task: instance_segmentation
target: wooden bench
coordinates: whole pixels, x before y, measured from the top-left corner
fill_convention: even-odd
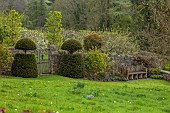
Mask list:
[[[122,74],[129,80],[130,79],[131,80],[136,79],[140,79],[147,78],[147,68],[142,65],[138,65],[136,66],[122,66]]]
[[[166,73],[162,75],[164,79],[170,81],[170,71],[162,70],[161,71],[162,73]]]

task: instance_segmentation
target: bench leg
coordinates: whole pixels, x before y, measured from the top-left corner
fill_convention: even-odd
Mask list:
[[[143,77],[144,78],[146,79],[147,78],[147,74],[144,74]]]
[[[143,75],[141,74],[139,74],[139,79],[142,79],[143,77]]]
[[[133,80],[133,76],[135,75],[129,75],[129,79],[132,80]]]
[[[134,77],[134,79],[138,79],[138,74],[135,74]]]

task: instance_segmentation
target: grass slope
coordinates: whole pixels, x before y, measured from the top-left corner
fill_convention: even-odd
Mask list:
[[[61,113],[170,113],[170,82],[165,81],[161,80],[154,80],[152,79],[123,82],[97,82],[85,80],[73,79],[59,76],[49,75],[47,76],[43,76],[36,78],[18,78],[10,77],[6,78],[0,77],[0,107],[6,107],[6,113],[19,113],[23,110],[27,109],[32,110],[33,113],[38,113],[43,111],[41,110],[49,110]],[[86,85],[84,88],[79,87],[79,85],[75,85],[79,82]],[[86,96],[91,94],[95,97],[89,100]]]

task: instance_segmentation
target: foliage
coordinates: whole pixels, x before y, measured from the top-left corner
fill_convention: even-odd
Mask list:
[[[134,55],[138,53],[140,48],[139,49],[139,44],[135,37],[132,37],[130,33],[126,32],[117,31],[107,32],[108,31],[102,32],[98,31],[96,33],[104,37],[103,41],[102,42],[102,47],[101,49],[103,53],[113,54],[126,55]],[[84,40],[85,39],[81,37],[88,36],[90,34],[94,34],[94,32],[93,31],[83,30],[80,31],[66,30],[64,28],[63,33],[63,39],[65,40],[70,38],[74,38],[83,44]],[[85,48],[85,45],[84,46]]]
[[[170,71],[170,63],[166,64],[165,64],[163,68],[165,70]]]
[[[149,68],[149,72],[150,74],[159,75],[161,74],[160,68],[158,67],[154,68]]]
[[[163,76],[161,75],[155,75],[150,77],[153,79],[163,79]]]
[[[12,55],[10,51],[8,49],[4,44],[0,44],[0,69],[3,69],[8,67],[11,63],[13,59]]]
[[[19,38],[19,30],[22,25],[21,20],[21,15],[16,12],[15,10],[11,10],[8,12],[4,12],[6,11],[0,12],[1,15],[0,20],[0,43],[2,43],[2,42],[8,45],[9,46],[14,46],[16,42]]]
[[[63,24],[64,28],[80,30],[85,30],[85,29],[97,31],[110,31],[113,29],[125,30],[134,28],[134,24],[132,16],[131,9],[132,4],[130,0],[104,0],[106,1],[100,0],[97,1],[93,0],[85,0],[87,1],[81,0],[77,1],[73,0],[66,1],[60,0],[56,0],[54,4],[54,10],[57,10],[62,12],[63,16]]]
[[[0,43],[1,45],[4,41],[4,40],[9,38],[10,34],[10,30],[9,26],[3,25],[0,23]]]
[[[34,29],[38,27],[43,27],[45,23],[45,19],[47,16],[47,5],[45,4],[45,0],[31,0],[28,4],[26,8],[26,14],[25,18],[26,17],[24,22],[24,26],[31,29]]]
[[[11,71],[13,76],[18,77],[30,78],[34,78],[38,77],[38,71],[36,62],[35,55],[31,54],[16,54],[14,58],[14,62],[13,60]]]
[[[61,57],[60,63],[59,65],[58,74],[64,76],[74,78],[82,78],[83,76],[83,59],[81,54],[63,54]]]
[[[93,34],[86,35],[84,38],[84,49],[88,51],[95,48],[96,49],[102,48],[101,47],[103,40],[103,38],[99,35],[96,33],[91,33]]]
[[[148,0],[144,2],[140,1],[139,0],[136,6],[141,11],[138,13],[144,17],[139,21],[142,22],[141,28],[142,26],[142,29],[138,32],[140,32],[140,36],[139,39],[141,42],[141,48],[144,50],[160,54],[165,55],[170,55],[169,39],[170,35],[169,31],[170,25],[170,17],[169,19],[170,13],[169,14],[170,10],[169,8],[170,6],[170,1],[168,0]]]
[[[16,49],[24,50],[26,54],[26,50],[35,50],[36,48],[36,44],[29,38],[23,38],[21,39],[16,43],[15,48]]]
[[[144,66],[149,67],[147,68],[152,67],[161,67],[162,65],[162,63],[163,65],[165,61],[164,60],[166,57],[159,54],[149,52],[145,51],[139,51],[139,53],[135,55],[136,59],[135,59],[139,65],[144,64]]]
[[[63,50],[67,50],[70,54],[74,54],[72,53],[78,50],[81,50],[82,48],[82,46],[80,42],[74,39],[70,39],[66,41],[62,44],[61,49]]]
[[[121,55],[134,55],[138,53],[139,49],[138,43],[136,39],[134,37],[130,36],[130,34],[126,32],[115,31],[113,32],[104,32],[102,35],[105,37],[103,42],[102,51],[106,53],[116,54]]]
[[[104,54],[100,52],[100,51],[96,49],[97,50],[92,50],[88,51],[88,52],[85,59],[84,64],[85,62],[85,74],[87,77],[104,76],[106,75],[107,64],[108,58],[107,54]]]
[[[62,30],[61,18],[62,18],[61,12],[55,11],[51,12],[53,11],[50,11],[48,17],[49,18],[46,18],[45,26],[46,32],[46,37],[48,40],[49,44],[58,44],[58,49],[60,49],[63,42],[61,31],[62,33]]]
[[[10,46],[14,46],[17,41],[19,37],[19,29],[22,25],[21,19],[21,15],[19,15],[17,11],[13,10],[10,10],[7,16],[7,19],[6,23],[8,27],[9,25],[10,31],[9,29],[10,35],[9,39],[5,39],[4,42],[5,43],[9,45]]]

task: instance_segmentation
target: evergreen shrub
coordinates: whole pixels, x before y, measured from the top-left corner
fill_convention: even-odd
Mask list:
[[[84,49],[88,51],[95,48],[100,49],[103,41],[103,38],[99,35],[97,33],[93,33],[91,34],[90,34],[84,37]]]
[[[11,70],[13,76],[17,77],[32,78],[36,78],[38,75],[38,71],[36,62],[35,55],[33,54],[16,54],[14,58],[14,59]]]
[[[65,54],[61,55],[61,57],[58,73],[59,75],[73,78],[82,78],[83,76],[83,59],[81,54]]]
[[[88,52],[84,61],[85,67],[85,73],[86,77],[93,77],[97,76],[95,77],[99,76],[102,77],[106,76],[108,64],[107,62],[108,58],[107,54],[104,54],[102,53],[98,50],[92,50],[88,51]]]
[[[82,48],[82,46],[80,42],[74,39],[70,39],[66,41],[65,41],[62,46],[61,48],[62,50],[66,50],[71,54],[73,54],[75,51],[83,49]]]
[[[13,59],[12,54],[4,44],[0,44],[0,70],[3,69],[10,67],[10,65]]]

